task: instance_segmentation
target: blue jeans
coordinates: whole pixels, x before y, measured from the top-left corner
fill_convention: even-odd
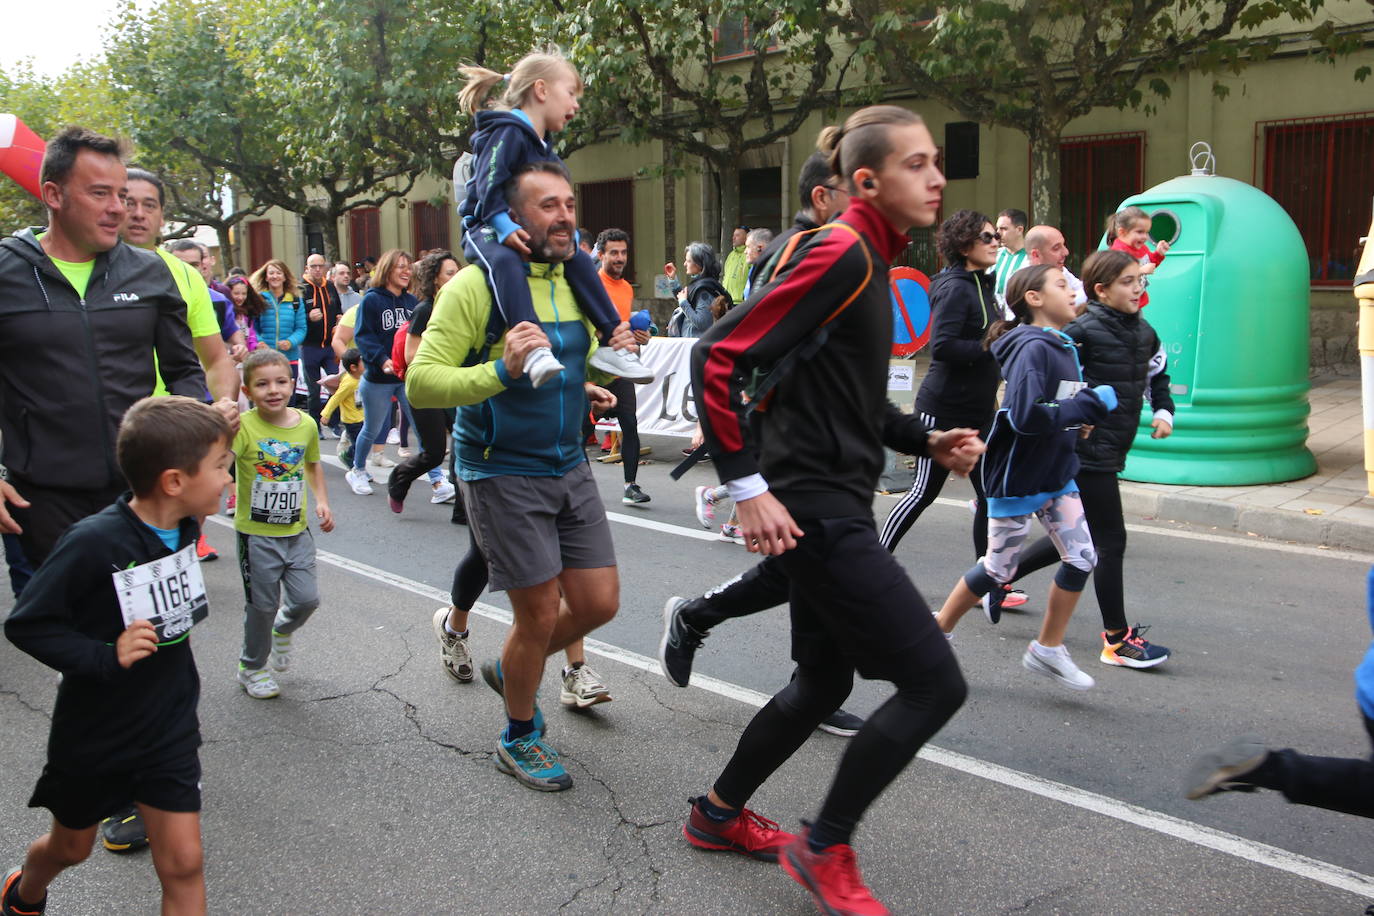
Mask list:
[[[403,381],[383,382],[373,382],[364,377],[359,384],[359,393],[364,413],[363,427],[354,445],[352,468],[360,470],[364,469],[373,445],[379,441],[383,442],[391,424],[391,401],[394,396],[413,427],[414,421],[406,395]],[[442,473],[436,468],[429,472],[428,478],[434,483],[442,479]]]

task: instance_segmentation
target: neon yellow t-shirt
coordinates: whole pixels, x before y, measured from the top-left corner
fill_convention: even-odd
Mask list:
[[[220,328],[209,294],[208,286],[201,275],[193,270],[187,263],[161,248],[156,248],[157,252],[167,265],[181,296],[187,305],[187,322],[193,338],[219,336]],[[165,396],[168,392],[159,373],[152,396]]]
[[[83,262],[75,262],[65,261],[49,256],[53,263],[66,278],[79,295],[84,299],[93,271],[95,259]]]
[[[266,422],[254,408],[241,415],[239,430],[235,437],[237,510],[235,516],[235,529],[241,533],[279,537],[295,535],[307,529],[308,518],[308,490],[304,473],[306,463],[316,463],[320,460],[318,428],[314,420],[304,411],[295,411],[299,421],[291,428],[282,427]]]
[[[339,321],[339,325],[351,328],[355,328],[358,309],[358,305],[354,305],[347,310],[342,316]]]
[[[49,255],[49,258],[69,282],[80,297],[84,299],[93,271],[95,262],[94,258],[84,262],[73,262],[60,260]],[[40,242],[46,233],[38,233],[35,237],[36,241]]]

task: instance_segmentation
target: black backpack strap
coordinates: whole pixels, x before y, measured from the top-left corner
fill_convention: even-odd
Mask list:
[[[746,418],[755,411],[762,409],[776,386],[799,361],[809,359],[823,347],[830,333],[830,326],[858,297],[867,286],[873,275],[873,260],[858,232],[846,224],[833,222],[818,228],[795,234],[773,264],[768,282],[775,279],[795,253],[803,235],[810,235],[826,229],[841,229],[855,236],[865,256],[867,269],[863,281],[815,330],[765,372],[756,371],[752,387],[745,392],[750,400],[744,411]],[[708,455],[704,441],[670,472],[670,478],[679,480],[688,470]]]
[[[461,366],[466,367],[477,365],[486,361],[492,348],[506,330],[505,322],[500,312],[493,303],[490,309],[483,342],[479,347],[471,350]]]

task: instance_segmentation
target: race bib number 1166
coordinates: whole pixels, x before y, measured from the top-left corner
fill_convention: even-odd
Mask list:
[[[140,618],[154,624],[159,642],[171,641],[183,635],[194,625],[209,616],[205,585],[194,543],[169,556],[113,573],[112,577],[126,627]]]

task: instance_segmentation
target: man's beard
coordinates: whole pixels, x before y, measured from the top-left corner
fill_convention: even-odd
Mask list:
[[[569,260],[577,249],[575,239],[575,230],[570,224],[556,223],[549,226],[544,235],[540,236],[531,235],[529,245],[531,252],[530,259],[535,262],[546,263],[561,263]],[[548,234],[556,230],[565,230],[568,234],[568,242],[564,244],[552,243]]]

